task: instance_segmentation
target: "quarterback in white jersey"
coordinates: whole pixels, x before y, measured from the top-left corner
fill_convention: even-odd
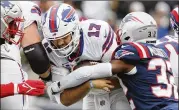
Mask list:
[[[100,20],[96,20],[92,19],[79,22],[79,19],[74,9],[69,5],[65,4],[56,5],[51,7],[44,16],[44,18],[42,30],[44,35],[44,39],[42,42],[48,54],[50,60],[52,64],[51,70],[52,76],[52,81],[58,81],[62,79],[71,72],[76,64],[81,61],[88,60],[100,62],[109,62],[111,59],[112,53],[115,49],[117,47],[116,36],[111,27],[105,22]],[[82,99],[83,94],[85,97],[83,100],[83,109],[88,110],[116,110],[120,108],[124,110],[129,110],[130,107],[122,90],[119,88],[109,93],[102,90],[92,89],[86,96],[81,92],[76,93],[76,100],[72,97],[73,95],[63,98],[64,91],[57,95],[55,101],[63,104],[68,106],[74,103],[67,104],[70,100],[74,100],[79,101],[79,95]],[[86,89],[85,92],[86,93],[90,90]],[[69,100],[67,101],[59,102],[63,100]],[[116,79],[118,83],[118,79],[116,78]]]
[[[179,44],[178,43],[179,27],[179,20],[178,7],[177,7],[171,11],[170,15],[170,19],[171,25],[173,29],[175,34],[174,36],[170,35],[165,36],[157,41],[157,46],[161,48],[168,54],[170,61],[173,73],[174,73],[175,83],[178,87],[178,56],[179,52],[178,47]]]
[[[37,5],[31,2],[27,2],[7,1],[1,1],[1,38],[5,39],[3,43],[1,45],[1,84],[6,84],[11,82],[16,84],[24,82],[28,79],[27,73],[26,72],[22,70],[21,60],[20,53],[20,48],[22,47],[25,53],[28,60],[29,60],[29,57],[26,49],[30,46],[39,42],[40,42],[40,38],[38,34],[37,28],[33,28],[36,27],[36,23],[40,22],[41,18],[39,13],[35,13],[33,12],[38,12],[38,10],[33,8],[37,7]],[[1,99],[1,108],[4,109],[22,109],[27,107],[28,105],[28,97],[24,95],[14,95],[16,96],[11,96]],[[31,55],[30,59],[34,59],[35,61],[36,57],[35,59]],[[23,15],[19,16],[19,11]],[[10,22],[11,26],[6,24]],[[3,24],[5,24],[4,26],[3,28]],[[13,36],[9,35],[14,35],[14,38]],[[35,46],[34,49],[35,51]]]

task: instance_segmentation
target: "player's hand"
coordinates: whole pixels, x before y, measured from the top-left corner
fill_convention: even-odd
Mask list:
[[[46,86],[47,84],[46,89],[47,93],[51,101],[55,102],[56,104],[58,102],[56,98],[55,97],[56,94],[60,93],[60,91],[57,83],[59,82],[47,82]],[[62,92],[62,91],[61,90],[61,92]]]
[[[18,90],[18,94],[22,94],[36,96],[43,95],[44,93],[45,85],[43,81],[39,80],[28,80],[24,81],[24,82],[17,85],[18,89],[17,92]]]
[[[113,86],[112,83],[110,80],[102,79],[95,79],[97,80],[92,80],[92,85],[93,83],[94,88],[98,89],[102,89],[108,92],[109,92],[111,91],[109,90],[114,88],[114,84]]]

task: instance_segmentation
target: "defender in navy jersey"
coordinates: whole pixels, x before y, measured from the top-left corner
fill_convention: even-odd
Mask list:
[[[134,43],[127,43],[123,44],[116,49],[114,53],[112,64],[113,68],[113,72],[115,71],[118,75],[121,79],[120,82],[127,97],[132,109],[139,110],[161,110],[159,109],[166,110],[178,110],[178,97],[177,88],[174,84],[174,81],[173,74],[171,71],[171,66],[168,60],[168,56],[167,55],[162,49],[158,48],[151,44],[137,43],[132,42]],[[121,60],[123,62],[131,65],[135,65],[133,69],[130,72],[126,73],[117,73],[118,70],[121,71],[120,68],[116,70],[113,67],[117,68],[117,60]],[[169,106],[169,108],[166,107]]]
[[[149,44],[134,43],[124,44],[117,49],[114,55],[114,59],[118,59],[125,63],[122,65],[131,64],[116,70],[116,73],[122,79],[121,82],[123,85],[124,90],[133,109],[144,110],[158,110],[164,108],[167,110],[171,109],[172,110],[178,108],[177,104],[178,98],[177,90],[174,84],[173,71],[171,72],[171,64],[172,63],[168,62],[172,60],[167,57],[173,58],[173,52],[171,53],[172,57],[168,51],[162,50],[164,48],[158,48],[154,46],[156,44],[157,36],[157,26],[156,22],[153,17],[146,13],[142,12],[132,12],[125,16],[122,21],[119,27],[120,32],[117,33],[121,42],[121,43],[132,42],[141,42]],[[125,68],[128,69],[132,65],[135,67],[130,71],[128,75],[117,73],[122,70]],[[117,64],[112,63],[113,67],[113,70],[118,67]],[[177,48],[176,42],[172,39],[172,44]],[[168,105],[174,107],[170,108],[167,108]],[[170,105],[174,103],[175,106]],[[132,17],[134,19],[128,19]],[[167,44],[169,41],[167,38]],[[118,65],[120,64],[122,63],[118,63]]]
[[[173,74],[171,70],[171,65],[168,58],[167,54],[161,49],[151,44],[139,43],[132,42],[130,43],[125,43],[121,45],[114,51],[111,63],[99,63],[95,65],[91,66],[85,66],[75,70],[65,77],[66,87],[71,85],[78,81],[77,85],[82,83],[90,79],[93,79],[98,74],[101,78],[100,74],[104,76],[104,74],[108,77],[117,74],[119,77],[120,83],[126,95],[132,109],[135,110],[178,110],[178,95],[177,88],[174,84]],[[83,76],[80,72],[88,74],[88,77],[79,77],[84,80],[75,80],[75,75]],[[52,88],[62,90],[64,86],[59,86],[56,84],[63,84],[59,81],[54,84]],[[106,70],[102,72],[101,68]]]
[[[65,77],[65,88],[67,88],[71,85],[75,86],[74,84],[78,85],[90,79],[96,78],[96,75],[102,76],[108,77],[112,75],[117,74],[121,78],[120,81],[124,91],[125,92],[130,103],[132,109],[137,110],[178,110],[178,95],[174,81],[173,74],[171,71],[171,65],[168,58],[167,54],[161,49],[154,46],[156,41],[157,36],[157,26],[156,22],[149,14],[142,12],[132,12],[127,15],[123,19],[118,32],[118,36],[121,42],[126,44],[120,45],[113,54],[113,60],[109,63],[99,63],[95,65],[91,66],[82,67],[75,70]],[[64,89],[63,83],[64,82],[61,81],[54,83],[52,89],[58,89],[59,91]],[[73,77],[80,75],[81,80],[77,80]],[[88,74],[88,77],[82,77],[83,75],[79,73],[84,73]],[[126,42],[132,42],[134,43],[125,43]],[[136,42],[144,42],[142,43],[135,43]],[[146,43],[153,43],[151,44],[144,44]],[[58,86],[59,83],[62,86]]]

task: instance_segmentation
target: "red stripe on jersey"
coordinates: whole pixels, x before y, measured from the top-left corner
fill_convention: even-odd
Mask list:
[[[146,50],[143,48],[143,46],[138,43],[137,43],[131,42],[133,43],[129,43],[136,48],[138,52],[140,58],[147,58],[148,57],[147,54]]]
[[[147,47],[146,47],[142,45],[141,45],[144,49],[146,53],[148,59],[150,56],[149,51],[148,51]]]
[[[143,55],[141,50],[138,46],[133,43],[130,44],[136,48],[140,58],[143,58]]]

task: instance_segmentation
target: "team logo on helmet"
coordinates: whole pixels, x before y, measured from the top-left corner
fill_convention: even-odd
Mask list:
[[[7,12],[15,5],[8,1],[1,1],[1,5],[5,10]]]
[[[4,8],[10,8],[14,6],[13,4],[12,4],[8,1],[1,1],[1,6]]]
[[[73,8],[70,6],[68,6],[68,8],[63,10],[62,15],[62,20],[65,22],[70,22],[75,20],[75,15],[74,17],[75,12],[74,8]]]
[[[129,14],[129,15],[124,18],[123,21],[124,22],[134,21],[144,23],[136,17]]]

